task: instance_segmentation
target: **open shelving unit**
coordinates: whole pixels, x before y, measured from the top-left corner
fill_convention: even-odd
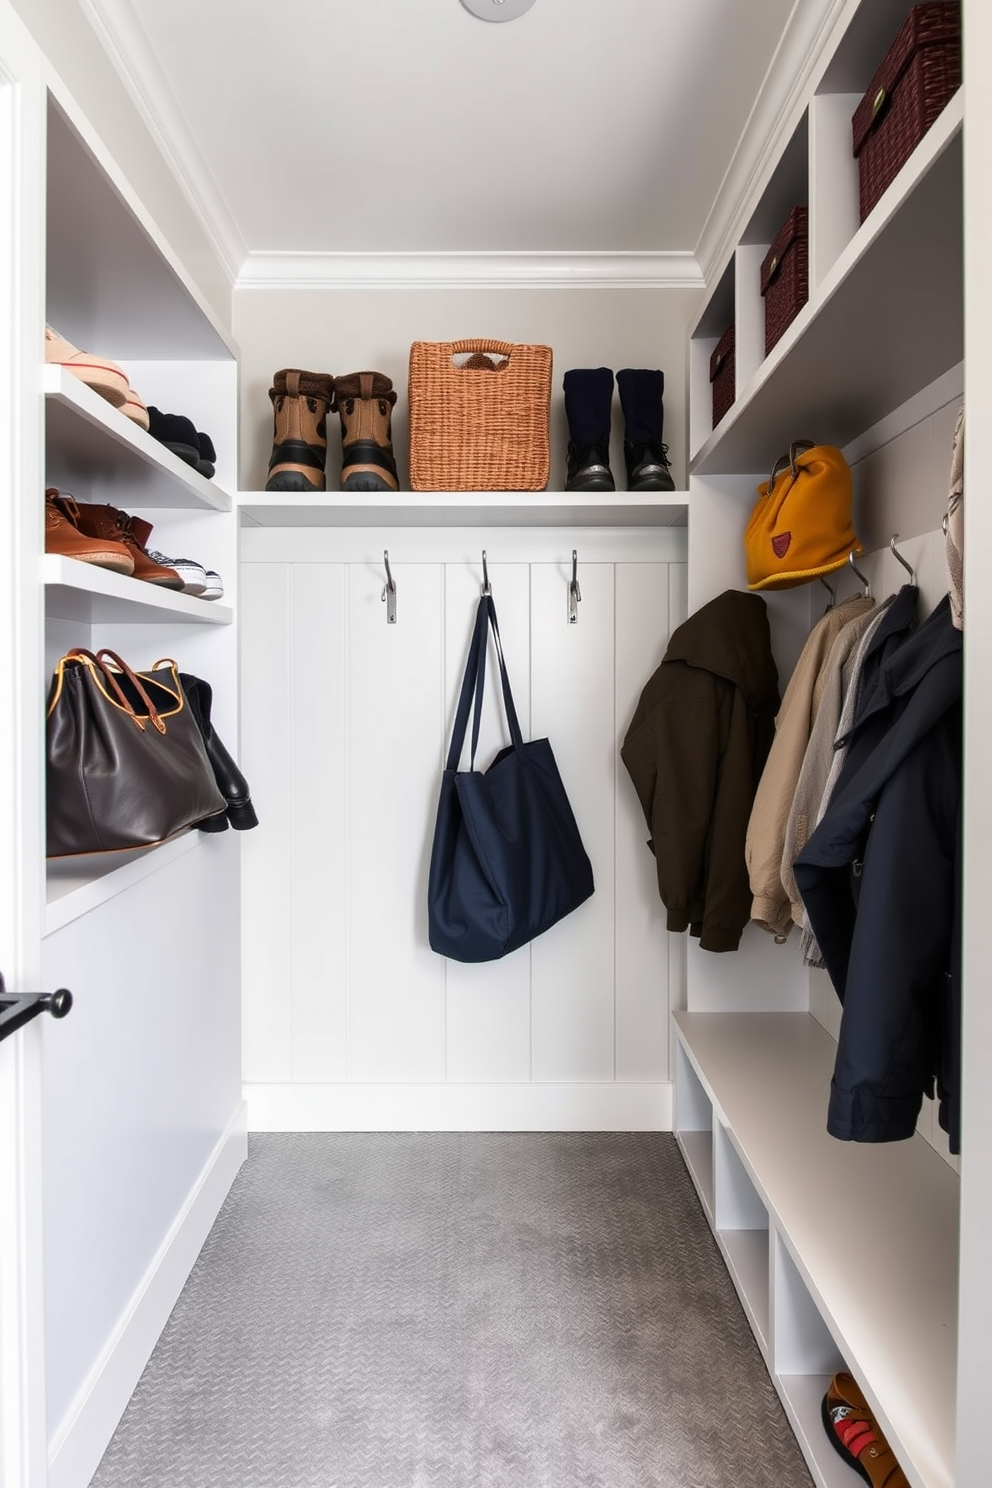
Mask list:
[[[758,480],[768,479],[774,460],[798,437],[838,445],[854,466],[859,533],[910,535],[925,573],[920,592],[941,593],[937,575],[941,487],[931,503],[912,482],[911,449],[931,452],[960,395],[964,344],[964,87],[954,95],[862,223],[851,117],[910,8],[911,0],[852,0],[838,10],[739,218],[690,336],[690,612],[724,587],[744,587],[742,536]],[[686,1012],[676,1013],[676,1129],[679,1146],[752,1330],[818,1488],[843,1488],[855,1479],[824,1432],[820,1404],[832,1374],[844,1368],[856,1377],[912,1488],[952,1488],[957,1479],[959,1293],[958,1274],[962,1181],[926,1110],[911,1141],[875,1144],[839,1142],[827,1134],[826,1117],[840,1011],[829,985],[803,967],[795,945],[770,954],[770,942],[751,926],[732,969],[720,958],[689,954]],[[766,356],[759,265],[792,206],[809,207],[809,299]],[[768,597],[768,613],[783,685],[823,600],[794,590]],[[735,401],[714,429],[708,363],[717,340],[731,322],[736,330]],[[932,461],[921,481],[933,486]]]
[[[902,1144],[839,1143],[826,1133],[825,1116],[835,1049],[834,1041],[808,1014],[690,1013],[675,1014],[679,1053],[678,1140],[698,1190],[708,1192],[708,1166],[700,1161],[698,1121],[712,1120],[712,1185],[707,1206],[719,1244],[776,1386],[790,1414],[805,1420],[815,1404],[815,1429],[809,1428],[810,1469],[828,1484],[836,1456],[819,1419],[819,1404],[831,1373],[844,1366],[858,1377],[906,1474],[914,1482],[950,1487],[953,1482],[954,1386],[957,1328],[958,1176],[920,1135]]]

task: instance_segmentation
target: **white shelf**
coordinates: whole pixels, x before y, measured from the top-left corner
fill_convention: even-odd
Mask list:
[[[121,852],[82,855],[72,858],[46,860],[46,899],[45,935],[51,934],[204,844],[203,834],[192,830],[157,846]]]
[[[771,353],[743,387],[729,412],[691,457],[692,474],[766,474],[776,456],[796,438],[806,437],[843,446],[959,362],[963,355],[963,275],[961,222],[963,89],[958,91]],[[705,313],[697,330],[697,340],[706,327]]]
[[[230,495],[185,463],[62,366],[46,365],[43,370],[43,387],[46,398],[46,475],[48,483],[72,494],[96,481],[109,481],[120,487],[124,507],[129,511],[145,508],[183,508],[230,512],[233,504]]]
[[[585,493],[544,491],[540,492],[341,493],[335,492],[305,495],[247,492],[236,497],[243,524],[265,527],[388,527],[483,526],[550,527],[686,526],[688,493]]]
[[[840,1143],[826,1133],[826,1112],[836,1044],[808,1014],[676,1013],[674,1017],[679,1037],[736,1151],[822,1320],[865,1392],[910,1482],[932,1488],[950,1488],[954,1480],[955,1394],[959,1178],[921,1136],[894,1144]]]
[[[823,1397],[830,1383],[831,1376],[823,1374],[778,1375],[776,1383],[791,1424],[803,1450],[818,1488],[849,1488],[861,1481],[828,1441],[822,1419],[821,1408]]]
[[[209,625],[229,625],[234,617],[230,607],[166,589],[74,559],[46,553],[43,560],[46,614],[49,618],[74,621],[85,624],[104,623],[161,623],[178,622]]]
[[[47,124],[47,314],[50,323],[77,345],[121,361],[129,357],[188,360],[229,360],[235,353],[209,310],[115,166],[95,139],[85,139],[86,125],[73,123],[63,108],[50,97]]]

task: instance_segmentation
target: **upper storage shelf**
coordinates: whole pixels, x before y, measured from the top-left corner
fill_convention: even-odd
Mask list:
[[[754,370],[740,368],[734,402],[715,430],[694,418],[690,469],[694,475],[729,473],[767,474],[774,457],[798,437],[844,446],[963,359],[962,150],[963,90],[959,90],[862,225],[852,218],[852,166],[841,159],[841,124],[850,131],[850,97],[825,93],[813,100],[815,128],[810,128],[810,298],[780,340]],[[697,403],[712,330],[704,311],[692,341],[693,389]],[[755,319],[759,288],[738,271],[736,317],[745,323]],[[848,223],[852,235],[840,244],[835,222]],[[825,142],[824,129],[833,125],[833,140]],[[717,292],[725,295],[725,275]]]
[[[47,248],[47,316],[49,323],[75,343],[120,360],[127,357],[188,360],[224,360],[234,353],[182,270],[109,160],[98,161],[96,143],[90,146],[51,96],[48,109]]]
[[[398,493],[338,493],[281,496],[265,492],[242,493],[237,499],[244,525],[268,527],[427,527],[450,526],[481,527],[630,527],[685,526],[687,517],[687,493],[670,494],[543,492],[450,492],[430,493],[402,491]]]

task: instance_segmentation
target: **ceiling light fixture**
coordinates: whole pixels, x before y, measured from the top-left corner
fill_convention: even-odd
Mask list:
[[[536,0],[462,0],[463,6],[475,17],[488,22],[508,22],[521,16],[533,6]]]

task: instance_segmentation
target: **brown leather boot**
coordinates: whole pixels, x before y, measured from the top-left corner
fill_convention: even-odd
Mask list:
[[[342,472],[341,487],[343,491],[397,491],[398,482],[391,440],[391,411],[397,396],[388,377],[380,372],[365,371],[335,378],[335,405],[340,416],[342,431]]]
[[[183,590],[184,580],[175,570],[155,562],[145,551],[140,534],[151,535],[151,525],[108,504],[83,504],[78,507],[77,525],[80,531],[92,538],[111,539],[125,546],[133,562],[133,577],[171,590]]]
[[[79,507],[72,496],[60,494],[57,488],[46,488],[46,527],[45,552],[73,558],[126,575],[133,575],[134,565],[129,548],[119,541],[84,536],[77,526]]]
[[[265,490],[288,492],[321,492],[325,490],[326,440],[326,416],[333,403],[334,379],[328,374],[285,368],[275,374],[269,393],[274,412],[274,437]]]
[[[880,1429],[867,1400],[851,1375],[843,1370],[833,1377],[822,1402],[821,1413],[826,1433],[839,1455],[873,1488],[909,1488],[908,1481]]]

